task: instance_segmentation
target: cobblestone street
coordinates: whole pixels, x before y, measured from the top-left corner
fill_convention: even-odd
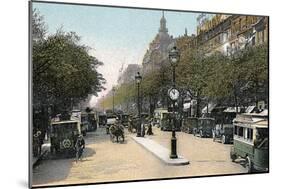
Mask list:
[[[201,138],[181,132],[177,132],[178,146],[178,154],[186,158],[190,161],[190,165],[174,166],[170,166],[165,164],[144,148],[135,142],[131,137],[136,135],[126,133],[125,143],[112,143],[106,134],[104,128],[99,128],[96,132],[88,133],[86,137],[86,146],[83,160],[76,163],[74,158],[65,158],[53,157],[49,154],[45,157],[33,171],[33,186],[70,184],[87,183],[91,183],[115,181],[130,180],[136,180],[175,177],[187,177],[207,175],[245,173],[246,169],[238,163],[232,163],[229,154],[231,145],[224,145],[218,142],[214,142],[209,138]],[[153,128],[154,136],[147,136],[170,150],[170,144],[171,132],[165,132],[161,131],[157,128]]]

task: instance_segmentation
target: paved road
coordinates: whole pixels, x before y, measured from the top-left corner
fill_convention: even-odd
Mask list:
[[[222,174],[245,173],[246,169],[239,164],[231,162],[229,155],[231,145],[224,145],[220,143],[211,141],[213,139],[202,139],[185,133],[177,132],[178,144],[178,153],[186,158],[190,161],[190,165],[180,166],[172,166],[166,165],[134,141],[127,132],[124,144],[111,142],[106,134],[104,129],[98,129],[98,132],[88,133],[86,140],[86,147],[83,161],[77,163],[72,159],[61,158],[48,156],[33,170],[33,186],[48,185],[75,184],[80,183],[89,183],[110,181],[127,180],[147,179],[156,178],[179,177]],[[149,137],[169,149],[170,143],[171,132],[164,132],[153,127],[154,136]]]

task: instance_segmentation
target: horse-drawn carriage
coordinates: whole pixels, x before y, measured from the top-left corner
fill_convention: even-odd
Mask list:
[[[124,129],[123,125],[122,125],[118,123],[116,124],[114,124],[109,127],[109,132],[111,141],[114,142],[115,137],[116,139],[117,144],[120,140],[119,139],[120,136],[122,138],[122,142],[124,142]]]

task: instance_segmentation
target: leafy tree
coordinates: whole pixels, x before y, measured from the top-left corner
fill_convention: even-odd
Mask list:
[[[34,9],[32,13],[32,35],[33,43],[36,42],[44,40],[44,39],[46,36],[47,31],[47,27],[44,21],[44,18],[37,9]]]
[[[89,94],[97,95],[99,91],[103,90],[103,85],[105,81],[101,74],[97,72],[97,67],[104,64],[89,54],[90,48],[84,45],[81,45],[80,37],[74,32],[65,32],[60,28],[57,33],[46,36],[46,27],[43,18],[36,9],[33,12],[33,33],[32,66],[33,111],[41,113],[40,116],[48,121],[50,110],[54,116],[55,115],[71,109],[74,104],[88,97]],[[33,116],[37,116],[36,112]],[[48,124],[43,127],[46,128]]]

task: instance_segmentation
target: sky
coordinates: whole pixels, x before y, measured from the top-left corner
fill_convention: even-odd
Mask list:
[[[106,90],[98,94],[98,97],[93,97],[91,101],[91,105],[95,104],[99,98],[106,94],[113,86],[117,84],[118,74],[123,64],[125,69],[128,64],[141,64],[144,55],[150,43],[156,35],[160,26],[160,20],[162,16],[162,10],[135,9],[108,7],[92,6],[63,4],[45,3],[33,2],[33,7],[39,10],[40,14],[44,16],[44,20],[48,29],[48,34],[54,34],[57,29],[62,27],[64,31],[75,31],[81,38],[81,43],[91,47],[90,53],[105,64],[97,69],[103,75],[107,82],[105,86]],[[166,11],[164,12],[167,22],[167,26],[169,34],[175,37],[184,34],[186,27],[188,35],[196,34],[196,19],[198,13],[185,12]]]

